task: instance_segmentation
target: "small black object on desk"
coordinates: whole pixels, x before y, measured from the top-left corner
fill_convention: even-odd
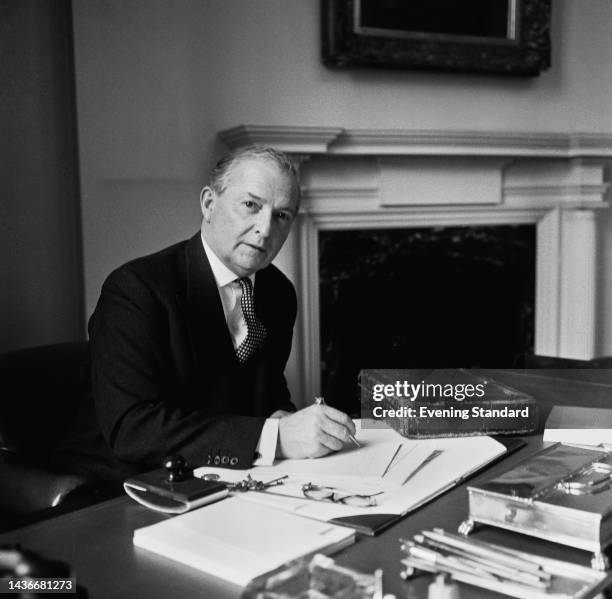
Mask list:
[[[174,514],[182,513],[227,496],[228,488],[226,484],[220,481],[212,481],[194,477],[193,468],[189,467],[184,457],[179,455],[174,455],[165,458],[161,468],[150,472],[134,476],[124,482],[124,489],[128,495],[141,504],[151,509]]]
[[[193,477],[193,469],[187,467],[187,463],[184,457],[180,455],[175,455],[165,458],[163,465],[167,472],[167,482],[173,483],[183,481],[189,478]]]

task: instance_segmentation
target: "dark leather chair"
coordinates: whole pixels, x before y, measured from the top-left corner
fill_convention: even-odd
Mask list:
[[[92,475],[89,466],[97,461],[89,442],[84,442],[97,428],[90,392],[89,360],[87,342],[79,342],[37,347],[8,353],[0,356],[0,384],[3,391],[0,400],[0,478],[2,485],[0,496],[0,530],[6,530],[90,504],[116,494],[117,489],[101,483],[100,479]]]

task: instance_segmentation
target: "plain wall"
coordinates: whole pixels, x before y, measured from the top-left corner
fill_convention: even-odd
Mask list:
[[[74,82],[72,64],[70,3],[66,0],[7,0],[0,4],[0,338],[0,352],[36,345],[83,339],[83,301],[77,179],[76,126],[74,108]]]
[[[81,172],[86,313],[91,314],[105,276],[120,263],[191,235],[199,228],[198,192],[208,169],[223,147],[216,137],[219,131],[239,124],[308,125],[354,128],[374,128],[574,132],[612,133],[612,35],[612,4],[607,0],[553,0],[551,69],[536,78],[511,78],[451,73],[374,70],[328,70],[320,60],[320,0],[103,0],[80,0],[74,3],[74,20]],[[612,216],[601,213],[600,316],[600,352],[612,354]]]

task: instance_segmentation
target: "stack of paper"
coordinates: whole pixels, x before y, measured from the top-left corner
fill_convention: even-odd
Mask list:
[[[290,561],[319,552],[329,554],[339,550],[354,542],[355,532],[347,528],[315,522],[261,505],[243,501],[237,498],[228,498],[216,503],[135,531],[133,540],[135,545],[229,581],[244,586],[257,577],[275,570]]]

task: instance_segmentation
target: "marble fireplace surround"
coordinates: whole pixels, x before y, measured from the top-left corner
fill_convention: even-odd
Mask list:
[[[535,353],[586,360],[595,357],[596,239],[597,210],[607,207],[605,169],[612,156],[612,135],[569,133],[520,133],[456,131],[351,130],[329,127],[240,125],[220,132],[220,137],[231,148],[254,143],[270,145],[291,154],[299,164],[303,194],[298,223],[276,262],[296,284],[299,310],[292,355],[286,370],[294,398],[311,398],[320,392],[318,231],[347,229],[520,224],[536,224]]]

